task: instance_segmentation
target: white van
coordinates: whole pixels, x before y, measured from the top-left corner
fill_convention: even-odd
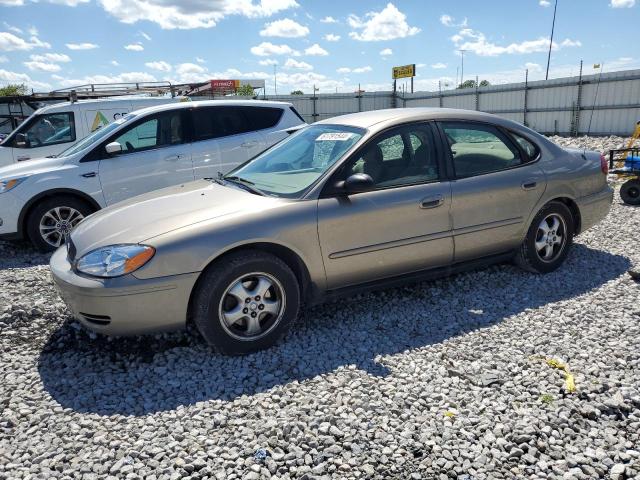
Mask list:
[[[53,158],[34,159],[0,168],[0,241],[27,237],[41,250],[53,250],[62,244],[66,235],[85,217],[102,208],[150,191],[203,178],[214,178],[249,160],[307,125],[290,103],[249,100],[211,100],[151,107],[130,113],[95,132]],[[241,188],[251,190],[251,186],[232,179],[227,180]]]
[[[119,97],[117,98],[57,103],[37,110],[24,122],[0,143],[0,167],[25,160],[45,157],[58,154],[94,131],[122,117],[133,110],[179,101],[188,101],[187,97]]]

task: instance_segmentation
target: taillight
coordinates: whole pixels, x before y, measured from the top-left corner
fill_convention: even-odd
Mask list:
[[[600,156],[601,170],[603,174],[607,175],[608,173],[609,165],[608,167],[608,162],[604,154],[601,154]]]

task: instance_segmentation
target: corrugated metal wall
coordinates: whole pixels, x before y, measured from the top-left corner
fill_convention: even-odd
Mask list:
[[[432,107],[459,108],[489,112],[527,125],[541,133],[569,135],[583,135],[589,130],[592,135],[629,135],[633,130],[636,122],[640,120],[640,69],[618,72],[562,78],[545,81],[535,81],[491,86],[465,90],[447,90],[440,92],[419,92],[393,97],[392,92],[381,92],[357,94],[330,94],[266,96],[265,99],[291,102],[306,121],[310,123],[343,114],[396,107]]]

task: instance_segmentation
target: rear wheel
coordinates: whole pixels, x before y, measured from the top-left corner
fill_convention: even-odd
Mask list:
[[[245,354],[272,346],[286,333],[298,315],[300,303],[300,290],[296,276],[286,264],[276,256],[261,251],[244,251],[232,254],[215,264],[204,273],[194,294],[192,309],[196,326],[206,341],[220,353],[234,355]]]
[[[559,202],[550,202],[541,209],[535,217],[528,231],[524,241],[518,250],[515,260],[520,267],[528,271],[536,273],[548,273],[557,269],[564,261],[572,245],[574,229],[574,221],[571,212],[567,206]]]
[[[620,191],[620,195],[623,201],[628,204],[633,205],[640,205],[640,179],[633,179],[629,180],[622,185]]]
[[[76,197],[70,196],[57,196],[43,200],[34,207],[29,214],[26,221],[26,228],[27,234],[32,243],[41,251],[53,251],[63,244],[67,235],[87,216],[93,212],[93,208],[86,202]]]

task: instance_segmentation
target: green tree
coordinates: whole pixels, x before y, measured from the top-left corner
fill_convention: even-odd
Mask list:
[[[289,94],[294,95],[304,95],[304,92],[301,90],[294,90]]]
[[[457,87],[457,89],[476,88],[476,81],[474,80],[468,80],[466,81],[465,81]],[[490,82],[486,80],[482,80],[481,82],[480,80],[479,86],[482,87],[489,86]]]
[[[241,85],[236,91],[236,95],[243,96],[249,96],[253,97],[254,95],[254,90],[252,86],[247,84],[243,85]]]
[[[14,96],[27,95],[28,91],[26,85],[22,84],[9,84],[3,87],[0,87],[0,96]]]
[[[490,86],[491,85],[489,81],[487,80],[483,80],[481,81],[479,86],[482,87]]]

